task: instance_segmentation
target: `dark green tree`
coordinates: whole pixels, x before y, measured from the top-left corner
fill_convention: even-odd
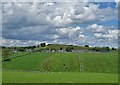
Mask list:
[[[75,48],[73,47],[67,47],[66,50],[68,52],[73,52],[71,51]]]
[[[46,45],[46,43],[41,43],[41,45],[40,43],[41,47],[45,47]]]
[[[114,50],[118,50],[116,48],[113,47],[110,49]]]
[[[10,49],[6,48],[4,49],[2,49],[2,53],[3,61],[11,60],[10,59]]]
[[[62,50],[62,47],[59,49]]]
[[[110,51],[110,48],[109,47],[105,47],[106,52],[107,51]]]
[[[89,45],[85,45],[85,47],[89,47]]]

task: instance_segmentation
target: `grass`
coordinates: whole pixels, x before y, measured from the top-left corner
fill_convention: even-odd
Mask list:
[[[43,61],[50,56],[50,54],[42,53],[34,53],[30,55],[25,55],[25,56],[12,59],[12,61],[8,62],[4,62],[3,64],[3,68],[10,69],[23,70],[29,71],[33,71],[38,70],[38,66],[41,65],[42,61]]]
[[[17,57],[21,57],[25,55],[25,54],[29,54],[26,52],[16,52],[12,53],[10,57],[13,58]]]
[[[75,72],[79,71],[79,68],[77,59],[76,55],[77,57],[76,53],[55,53],[55,54],[45,60],[40,67],[42,71],[44,71],[48,70],[52,72],[59,72],[63,71],[61,72],[67,71],[72,72],[70,71]]]
[[[82,66],[82,72],[91,72],[108,73],[117,73],[118,61],[118,57],[117,52],[105,53],[98,53],[94,52],[90,53],[62,53],[52,52],[54,53],[48,52],[37,52],[39,53],[34,53],[29,55],[25,55],[25,56],[12,59],[12,61],[7,62],[3,62],[3,68],[6,69],[24,70],[27,71],[38,71],[45,72],[43,71],[58,72],[67,72],[65,71],[74,72],[79,72]]]
[[[115,52],[106,53],[88,52],[75,53],[71,52],[66,53],[52,52],[40,52],[32,53],[28,55],[25,55],[21,57],[12,58],[12,60],[7,62],[3,62],[2,64],[3,68],[3,82],[8,83],[117,83],[118,81],[118,73],[117,75],[118,67],[118,55],[117,51],[113,51]],[[18,55],[21,55],[21,52],[20,54],[18,53]],[[81,68],[82,66],[82,70],[80,70]],[[16,56],[17,54],[17,53],[15,54]]]
[[[82,63],[84,67],[83,66],[84,72],[99,72],[104,73],[102,72],[109,73],[118,73],[118,53],[117,52],[103,53],[96,53],[90,52],[92,53],[81,53],[80,55],[81,63]]]
[[[7,71],[3,71],[3,82],[8,83],[116,83],[118,82],[118,78],[117,74],[113,74],[97,73],[88,73],[72,72],[61,72],[63,73],[57,72],[51,73],[35,72],[23,72]]]

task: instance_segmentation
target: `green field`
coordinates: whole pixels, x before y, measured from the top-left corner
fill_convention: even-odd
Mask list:
[[[67,52],[63,53],[57,52],[44,52],[32,53],[28,55],[24,55],[20,57],[12,58],[11,61],[3,62],[3,82],[13,82],[11,83],[20,82],[26,82],[24,83],[30,82],[28,83],[37,82],[41,83],[43,82],[58,83],[56,82],[63,83],[71,83],[75,82],[82,83],[88,82],[86,83],[107,82],[109,83],[112,82],[114,83],[118,81],[117,79],[118,63],[118,55],[117,51],[115,52],[106,53],[94,52],[85,52],[79,53]],[[16,53],[15,55],[17,55]]]
[[[117,74],[112,74],[96,73],[87,73],[71,72],[65,72],[59,73],[61,72],[48,73],[32,72],[24,72],[8,71],[3,71],[3,82],[8,83],[116,83],[118,82],[118,78]]]

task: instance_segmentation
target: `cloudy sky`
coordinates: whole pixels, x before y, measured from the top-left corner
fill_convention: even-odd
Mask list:
[[[96,2],[92,3],[83,2],[85,3],[75,2],[56,2],[52,3],[44,2],[33,2],[35,3],[29,2],[3,2],[2,5],[2,43],[3,45],[12,46],[19,46],[36,45],[42,42],[51,43],[64,44],[83,45],[87,44],[91,46],[104,46],[117,47],[118,41],[118,15],[117,4],[113,2],[95,3]]]

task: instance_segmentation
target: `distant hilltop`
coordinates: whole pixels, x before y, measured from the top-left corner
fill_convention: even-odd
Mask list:
[[[3,49],[7,48],[14,52],[25,52],[23,51],[30,52],[85,52],[89,51],[104,52],[109,52],[111,50],[117,50],[117,49],[113,47],[114,48],[104,47],[90,47],[89,45],[79,46],[72,45],[58,44],[47,44],[46,46],[46,43],[40,43],[39,45],[33,46],[28,46],[24,47],[18,46],[14,46],[10,47],[2,46],[2,50]]]

